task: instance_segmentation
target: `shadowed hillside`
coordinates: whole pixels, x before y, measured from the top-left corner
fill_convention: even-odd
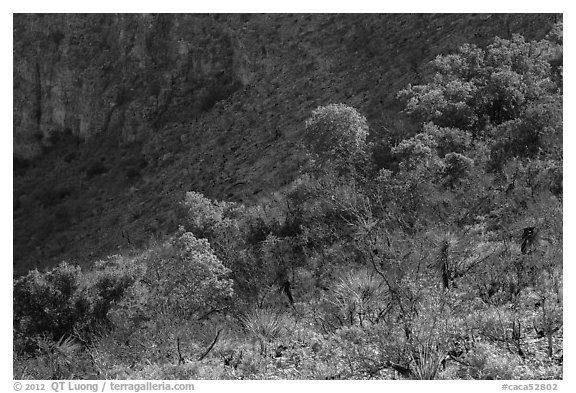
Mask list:
[[[419,83],[428,72],[426,64],[438,54],[451,53],[467,41],[484,46],[496,36],[508,38],[517,33],[529,40],[543,38],[558,18],[553,15],[507,15],[491,14],[448,15],[281,15],[15,15],[14,20],[14,272],[19,275],[31,268],[50,266],[63,259],[83,263],[120,250],[140,247],[177,229],[181,212],[177,207],[186,191],[195,190],[214,198],[248,203],[262,198],[292,181],[303,158],[298,149],[305,121],[316,106],[342,102],[355,108],[367,117],[373,140],[393,139],[417,130],[400,112],[403,106],[394,99],[398,91],[410,83]]]
[[[563,377],[563,26],[560,15],[21,15],[15,17],[14,97],[14,184],[13,374],[15,379],[244,380],[248,379],[507,380],[544,380],[552,390]]]

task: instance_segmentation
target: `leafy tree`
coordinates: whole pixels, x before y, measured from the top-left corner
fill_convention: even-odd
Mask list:
[[[459,153],[453,153],[449,153],[443,158],[446,164],[444,168],[443,179],[449,188],[453,188],[458,185],[461,179],[465,178],[472,169],[474,162],[469,158]]]
[[[561,115],[562,101],[561,93],[562,81],[554,73],[553,61],[558,58],[559,43],[547,40],[526,42],[522,36],[516,35],[510,40],[497,38],[485,50],[470,44],[463,45],[455,54],[438,56],[431,64],[435,74],[425,85],[410,85],[397,95],[407,103],[405,111],[422,122],[431,122],[440,127],[447,127],[469,132],[476,138],[481,137],[492,141],[494,168],[500,168],[502,162],[509,157],[522,156],[533,156],[542,151],[553,153],[550,142],[561,139],[562,121]]]
[[[198,192],[191,191],[186,193],[185,199],[182,204],[182,206],[186,212],[185,229],[190,231],[198,237],[211,239],[220,233],[232,231],[237,228],[237,219],[241,216],[242,210],[242,206],[235,203],[220,201],[214,201],[207,198],[202,194]]]
[[[332,104],[319,107],[313,111],[311,116],[306,122],[306,130],[304,139],[308,147],[320,164],[332,163],[336,166],[343,169],[350,167],[365,153],[368,128],[366,118],[355,109],[343,104]]]
[[[233,294],[232,281],[227,278],[230,272],[215,255],[207,240],[203,239],[197,239],[191,232],[184,232],[182,228],[180,233],[171,241],[149,252],[143,256],[143,261],[146,265],[146,273],[131,289],[126,297],[120,302],[118,312],[134,320],[153,318],[158,313],[168,318],[180,318],[187,319],[198,318],[204,313],[223,307]]]
[[[182,206],[185,210],[185,217],[184,228],[198,238],[206,238],[210,244],[215,256],[231,271],[230,276],[235,284],[235,294],[239,297],[249,301],[257,298],[262,284],[268,281],[268,277],[276,274],[266,267],[269,262],[265,261],[261,257],[260,243],[264,241],[271,232],[278,231],[279,226],[275,218],[265,217],[261,207],[247,208],[240,204],[228,202],[210,200],[200,193],[196,192],[187,192]]]

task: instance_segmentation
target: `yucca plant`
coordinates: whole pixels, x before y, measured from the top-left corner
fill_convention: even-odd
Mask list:
[[[288,320],[283,314],[278,313],[271,308],[257,308],[243,317],[242,322],[246,330],[252,335],[258,339],[260,346],[260,351],[262,355],[265,355],[267,351],[267,344],[281,337],[282,333],[287,329]]]
[[[70,336],[63,336],[58,342],[54,342],[51,340],[44,337],[40,338],[37,341],[39,350],[47,360],[52,370],[52,377],[56,379],[71,379],[73,364],[77,355],[81,348],[80,344],[77,343],[75,339]]]
[[[434,380],[441,365],[447,354],[440,350],[434,348],[428,344],[418,345],[418,346],[410,355],[411,359],[414,364],[414,368],[413,373],[415,378],[419,380]]]
[[[348,273],[337,282],[333,290],[333,297],[331,301],[336,307],[344,321],[348,321],[349,325],[353,326],[357,320],[361,327],[366,321],[377,322],[378,318],[386,308],[387,301],[387,293],[381,279],[365,271]]]

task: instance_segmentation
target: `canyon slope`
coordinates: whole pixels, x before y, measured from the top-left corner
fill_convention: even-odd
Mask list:
[[[14,15],[13,134],[14,170],[14,274],[21,274],[30,269],[50,267],[62,260],[84,264],[111,254],[142,247],[175,231],[179,222],[179,205],[186,191],[199,191],[212,198],[253,204],[293,181],[304,159],[300,146],[305,120],[317,106],[340,102],[354,107],[368,118],[372,141],[401,138],[417,130],[402,113],[402,104],[395,98],[398,91],[410,83],[418,83],[430,72],[426,64],[437,55],[454,52],[462,43],[484,46],[496,36],[507,38],[520,33],[528,40],[542,39],[562,16],[550,14],[254,14],[77,15],[73,14]]]

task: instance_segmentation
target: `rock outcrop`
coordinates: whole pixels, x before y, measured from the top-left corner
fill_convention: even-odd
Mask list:
[[[31,158],[40,153],[42,145],[50,145],[52,136],[67,131],[83,140],[117,132],[128,142],[147,137],[171,121],[189,121],[250,81],[243,62],[241,48],[235,47],[234,36],[212,17],[205,15],[55,15],[16,15],[14,21],[14,154],[20,157]]]

